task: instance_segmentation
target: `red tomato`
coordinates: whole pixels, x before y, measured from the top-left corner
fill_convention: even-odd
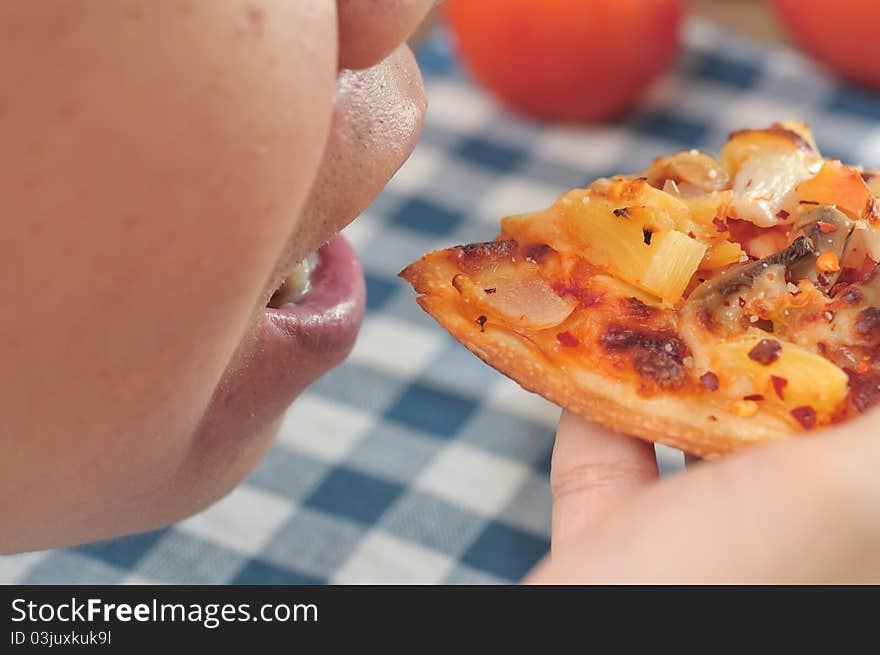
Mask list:
[[[776,13],[797,43],[816,58],[852,81],[880,88],[880,38],[877,33],[880,22],[880,0],[846,0],[838,2],[827,0],[772,0]]]
[[[678,51],[678,29],[683,12],[681,0],[448,0],[445,4],[448,20],[456,38],[458,50],[471,71],[480,82],[510,107],[538,117],[569,120],[588,120],[608,118],[630,107],[648,83],[669,65]]]

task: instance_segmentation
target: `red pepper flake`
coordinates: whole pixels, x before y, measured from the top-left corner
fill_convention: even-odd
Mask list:
[[[486,331],[484,327],[487,320],[487,318],[485,315],[481,315],[476,319],[476,323],[480,326],[481,332],[482,332]]]
[[[702,386],[706,389],[710,391],[716,391],[719,387],[719,381],[717,376],[713,371],[708,371],[699,377]]]
[[[613,210],[613,214],[618,217],[624,218],[628,217],[628,215],[627,208],[619,208]]]
[[[495,294],[497,290],[496,288],[485,288],[484,291],[485,294]]]
[[[820,273],[818,274],[817,275],[817,281],[820,285],[821,286],[828,286],[829,282],[825,276],[824,273]]]
[[[577,347],[580,343],[579,339],[567,331],[556,333],[556,339],[562,346],[567,347]]]
[[[856,284],[867,281],[872,275],[876,269],[877,263],[869,257],[866,257],[863,263],[857,268],[847,267],[843,268],[840,277],[840,282],[848,284]]]
[[[773,273],[768,273],[767,277],[768,281],[773,281],[775,278],[775,274]]]
[[[776,213],[776,217],[782,220],[783,220],[789,217],[789,212],[783,209],[781,209]]]
[[[738,298],[738,304],[740,308],[741,308],[745,307],[746,303],[746,302],[741,296],[739,297]]]
[[[815,409],[810,406],[806,405],[797,407],[791,410],[792,416],[800,423],[803,428],[809,430],[816,426],[817,418]]]
[[[710,421],[715,422],[718,420],[716,416],[712,415],[709,415],[708,418]]]
[[[696,239],[696,236],[692,229],[691,231],[688,232],[688,236],[692,239]]]
[[[758,401],[756,402],[762,401],[766,398],[761,394],[751,394],[743,397],[743,400],[752,401]]]
[[[826,343],[822,341],[818,341],[816,345],[821,355],[823,355],[823,356],[827,354],[827,345]]]
[[[784,400],[784,388],[788,385],[788,381],[786,378],[774,375],[771,375],[771,382],[774,390],[777,396],[780,400]]]
[[[866,374],[869,370],[869,366],[866,362],[862,361],[856,365],[856,371],[862,374]]]
[[[782,346],[780,342],[773,339],[761,339],[749,352],[747,357],[765,366],[770,365],[778,359]]]
[[[724,232],[728,230],[728,226],[720,219],[718,217],[714,217],[712,222],[716,227],[717,232]]]
[[[820,232],[826,234],[836,232],[838,228],[836,225],[822,221],[818,221],[817,224],[819,228]]]
[[[801,200],[800,199],[799,204],[806,205],[811,205],[811,206],[821,204],[817,201],[807,200]]]

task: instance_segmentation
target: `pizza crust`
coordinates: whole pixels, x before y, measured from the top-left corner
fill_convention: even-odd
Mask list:
[[[423,259],[407,267],[401,274],[419,293],[418,304],[459,341],[486,363],[512,379],[525,389],[538,394],[554,403],[618,432],[665,444],[703,458],[714,458],[749,445],[781,439],[796,434],[791,424],[771,415],[742,417],[698,398],[660,394],[648,397],[639,395],[633,385],[600,374],[590,369],[587,362],[577,368],[568,364],[563,368],[553,362],[523,335],[492,321],[479,325],[461,311],[461,298],[450,283],[448,272]]]
[[[485,362],[537,394],[612,429],[682,449],[701,457],[715,457],[751,445],[809,432],[812,428],[848,419],[880,401],[879,326],[877,292],[880,222],[874,174],[822,158],[806,125],[789,122],[733,133],[716,158],[692,150],[656,159],[643,175],[606,177],[562,195],[547,209],[504,217],[495,241],[463,245],[429,253],[400,274],[414,286],[420,305],[450,333]],[[776,348],[771,359],[755,349],[765,343]]]

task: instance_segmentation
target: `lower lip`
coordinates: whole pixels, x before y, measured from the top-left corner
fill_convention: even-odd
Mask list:
[[[319,250],[319,263],[311,278],[311,289],[302,303],[283,308],[267,308],[251,333],[245,337],[218,385],[201,425],[203,433],[209,435],[213,443],[227,441],[230,447],[243,436],[272,435],[271,427],[300,393],[318,378],[343,360],[354,344],[364,312],[365,298],[364,278],[357,258],[350,246],[342,237],[337,236]]]
[[[251,333],[245,337],[218,386],[206,417],[206,430],[220,430],[229,434],[254,434],[265,428],[280,415],[302,390],[345,358],[354,344],[363,315],[365,300],[364,280],[358,260],[350,246],[341,236],[337,236],[318,251],[319,262],[311,278],[311,290],[300,304],[279,308],[267,308]]]
[[[318,264],[310,277],[310,291],[300,303],[279,308],[265,308],[265,318],[278,336],[297,351],[307,351],[309,355],[345,356],[353,346],[363,316],[365,296],[363,274],[356,255],[344,237],[337,235],[318,251]]]

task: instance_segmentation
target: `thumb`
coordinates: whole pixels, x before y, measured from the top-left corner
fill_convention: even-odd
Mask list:
[[[552,544],[553,548],[582,533],[597,523],[626,497],[658,478],[658,472],[653,444],[634,437],[614,433],[573,413],[564,410],[559,422],[551,465],[551,488],[553,499],[552,522]]]

